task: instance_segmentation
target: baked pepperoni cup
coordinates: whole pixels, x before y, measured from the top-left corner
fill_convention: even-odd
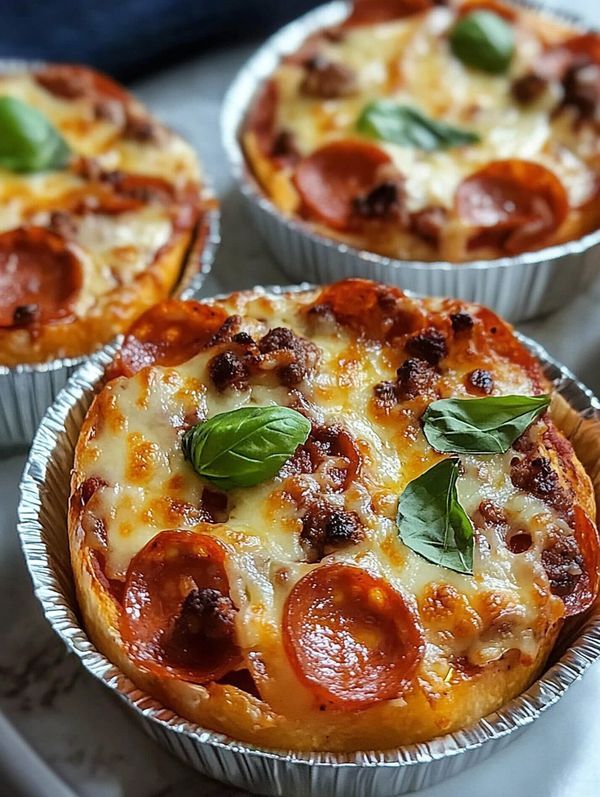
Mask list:
[[[87,359],[89,354],[75,357],[58,358],[35,364],[0,365],[0,456],[27,447],[31,442],[44,412],[54,400],[73,372]],[[176,297],[185,299],[197,296],[206,277],[210,271],[220,239],[219,227],[220,217],[218,202],[209,182],[203,177],[199,200],[201,209],[198,221],[194,228],[180,268],[179,275],[171,293]],[[53,285],[44,285],[44,290],[54,290],[54,296],[49,295],[47,312],[51,314],[68,305],[69,284],[75,291],[79,277],[76,264],[64,263],[65,285],[57,278]],[[28,62],[12,60],[0,60],[0,75],[16,74],[43,67],[42,62]],[[0,329],[9,303],[0,301]],[[19,231],[3,232],[5,236]]]
[[[315,797],[363,797],[367,794],[389,797],[433,785],[488,757],[502,748],[558,700],[600,655],[600,607],[598,603],[569,629],[568,641],[556,650],[545,672],[531,687],[495,713],[462,730],[421,743],[390,750],[369,750],[353,753],[303,752],[262,748],[210,731],[178,716],[138,688],[124,674],[94,647],[80,624],[70,562],[67,529],[67,509],[71,469],[81,424],[116,349],[97,352],[75,373],[46,414],[35,437],[21,483],[17,529],[36,592],[49,623],[90,674],[114,692],[133,713],[146,731],[179,758],[208,776],[260,794]],[[546,375],[554,383],[553,418],[568,438],[593,481],[596,497],[600,501],[600,401],[567,370],[535,343],[521,335],[520,339],[541,362]],[[298,622],[311,622],[311,616],[295,603],[291,609]],[[267,292],[276,293],[295,289],[268,288]],[[295,655],[307,656],[306,651],[296,650]]]
[[[294,215],[285,215],[267,195],[250,168],[240,139],[253,99],[284,56],[295,53],[308,36],[324,28],[334,27],[348,17],[351,2],[337,0],[321,6],[290,23],[266,41],[242,68],[232,83],[224,100],[221,122],[223,142],[234,178],[247,202],[252,218],[288,277],[293,279],[324,283],[355,276],[377,280],[425,295],[457,297],[489,306],[509,321],[516,322],[542,315],[565,305],[600,273],[600,229],[560,245],[498,258],[461,262],[397,259],[354,247],[320,233],[309,223]],[[325,222],[335,232],[338,219],[329,217]],[[522,6],[535,10],[535,3],[527,2]],[[546,16],[553,12],[543,7]],[[520,5],[520,0],[512,0],[514,5]],[[574,24],[570,17],[564,24]]]

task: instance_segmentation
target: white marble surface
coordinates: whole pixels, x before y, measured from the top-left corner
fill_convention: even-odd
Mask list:
[[[68,656],[41,616],[18,547],[14,528],[18,482],[24,459],[16,457],[0,462],[0,708],[38,752],[78,795],[89,797],[231,797],[239,792],[203,778],[167,754],[145,735],[111,695],[81,671],[75,658]],[[248,46],[210,53],[135,86],[142,99],[196,145],[223,201],[223,243],[205,294],[285,280],[253,229],[233,190],[219,141],[219,106],[227,84],[253,48]],[[596,665],[557,705],[502,753],[449,781],[421,793],[423,797],[531,797],[593,797],[600,793],[600,722],[597,708],[600,704],[600,665]],[[600,290],[598,286],[558,313],[522,327],[535,338],[600,394]],[[599,0],[577,0],[577,11],[590,14],[600,26]],[[0,771],[0,795],[9,796]],[[38,797],[48,797],[43,789]]]

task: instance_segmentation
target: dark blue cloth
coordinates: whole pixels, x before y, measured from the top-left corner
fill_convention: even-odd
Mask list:
[[[1,0],[2,24],[0,28],[0,57],[13,57],[54,61],[87,63],[124,80],[135,78],[175,61],[201,53],[204,48],[266,34],[316,4],[318,0]]]

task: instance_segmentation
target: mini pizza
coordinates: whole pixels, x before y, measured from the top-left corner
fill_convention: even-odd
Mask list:
[[[483,307],[454,300],[409,298],[396,288],[361,280],[348,280],[320,289],[274,295],[252,290],[207,303],[168,301],[151,309],[133,325],[80,430],[71,482],[69,533],[73,571],[85,627],[96,646],[136,684],[181,715],[234,738],[273,748],[344,751],[387,748],[425,740],[471,724],[523,691],[541,671],[566,619],[586,612],[597,598],[600,567],[595,498],[590,479],[549,410],[550,388],[539,365],[502,320]]]
[[[193,151],[181,138],[153,119],[143,105],[111,79],[84,66],[56,65],[29,72],[0,75],[0,364],[9,366],[87,354],[129,326],[146,308],[169,295],[180,277],[187,254],[197,235],[202,235],[206,200],[202,199],[198,165]]]
[[[401,259],[460,262],[509,256],[573,240],[600,227],[600,35],[582,32],[529,9],[492,0],[355,0],[351,13],[342,24],[312,33],[296,52],[286,55],[258,92],[242,125],[241,141],[249,169],[263,191],[285,217],[304,220],[312,231],[358,248]]]

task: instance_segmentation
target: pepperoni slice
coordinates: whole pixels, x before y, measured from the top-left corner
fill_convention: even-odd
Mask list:
[[[285,604],[283,620],[283,639],[287,655],[298,676],[310,689],[318,700],[330,702],[340,708],[357,708],[396,697],[406,690],[424,653],[423,637],[414,615],[402,596],[388,582],[357,567],[338,563],[334,563],[313,569],[294,586]]]
[[[171,299],[162,302],[149,309],[138,318],[127,332],[122,348],[117,357],[111,376],[123,375],[130,376],[147,366],[154,365],[177,365],[189,359],[199,352],[219,329],[227,318],[226,312],[221,308],[193,301],[182,301]]]
[[[363,279],[347,279],[333,284],[323,289],[315,302],[309,309],[309,313],[317,315],[330,311],[339,323],[347,326],[370,339],[384,341],[412,332],[423,326],[425,317],[423,312],[414,301],[408,299],[400,289]]]
[[[597,528],[580,506],[574,506],[574,537],[558,537],[542,552],[542,561],[549,579],[552,592],[563,600],[566,617],[579,614],[589,609],[596,599],[600,585],[600,542]]]
[[[131,98],[129,94],[123,87],[107,76],[91,68],[79,65],[69,64],[56,64],[47,66],[35,72],[35,79],[41,86],[51,93],[63,99],[74,99],[82,97],[101,98],[125,101]]]
[[[137,174],[127,174],[119,172],[114,172],[107,175],[102,184],[102,189],[100,199],[102,212],[114,214],[136,210],[148,204],[160,204],[171,205],[174,199],[175,191],[174,187],[165,180],[159,177]]]
[[[190,531],[176,530],[159,532],[132,560],[126,576],[121,627],[121,633],[131,655],[140,665],[160,676],[174,677],[197,683],[204,683],[218,679],[237,666],[241,660],[241,653],[236,641],[234,625],[236,610],[229,596],[229,584],[225,568],[227,550],[219,541],[207,535]]]
[[[483,335],[483,340],[480,349],[483,352],[491,350],[500,357],[518,365],[524,368],[531,379],[537,393],[542,394],[546,386],[539,361],[533,355],[516,337],[511,326],[491,310],[485,307],[478,307],[474,314],[481,323],[481,328],[476,332]]]
[[[47,323],[60,320],[72,315],[74,302],[82,286],[83,275],[80,261],[63,237],[44,228],[32,226],[14,229],[0,234],[0,327],[12,327],[25,326],[35,323]]]
[[[354,26],[376,24],[402,18],[426,11],[436,4],[431,0],[354,0],[352,13],[344,23],[344,26]]]
[[[460,217],[466,222],[478,228],[470,242],[470,246],[492,245],[510,255],[537,247],[560,226],[568,213],[569,205],[566,191],[558,178],[542,165],[527,161],[512,159],[493,162],[463,180],[455,193],[455,207]]]
[[[369,194],[380,180],[382,167],[391,164],[391,159],[383,150],[373,144],[351,139],[334,141],[323,146],[301,160],[297,165],[294,180],[307,213],[334,228],[342,230],[351,228],[356,221],[353,202],[360,197]]]

